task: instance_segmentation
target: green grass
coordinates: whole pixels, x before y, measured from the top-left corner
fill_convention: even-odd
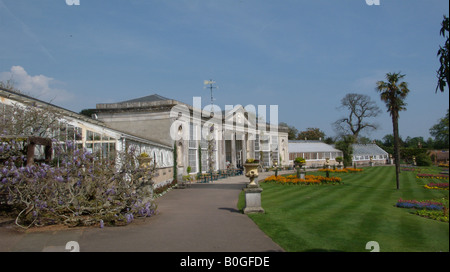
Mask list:
[[[421,200],[446,197],[448,200],[449,191],[437,190],[429,190],[422,187],[427,182],[415,178],[416,173],[410,172],[402,172],[400,180],[400,190],[396,190],[394,167],[370,167],[359,173],[331,174],[343,178],[343,185],[315,185],[310,186],[294,185],[284,185],[268,183],[259,183],[263,189],[262,196],[262,203],[265,213],[249,215],[261,229],[277,243],[287,251],[339,251],[362,252],[366,251],[365,246],[368,241],[377,241],[380,246],[380,251],[386,252],[429,251],[449,251],[449,224],[413,215],[409,209],[398,208],[394,206],[399,198]],[[241,209],[245,206],[243,193],[237,206]],[[324,173],[313,173],[319,175]]]

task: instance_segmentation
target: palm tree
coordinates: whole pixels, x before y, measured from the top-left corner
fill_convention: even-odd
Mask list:
[[[442,21],[440,33],[445,39],[446,37],[445,45],[440,47],[438,51],[437,55],[441,64],[439,69],[437,72],[438,84],[436,88],[436,93],[438,89],[442,92],[444,92],[444,88],[447,86],[448,89],[450,82],[450,72],[449,63],[450,45],[449,38],[450,28],[450,24],[449,17],[444,16],[444,20]]]
[[[381,100],[384,101],[392,118],[393,127],[394,143],[394,154],[396,173],[396,179],[397,189],[399,189],[400,158],[399,145],[400,145],[398,124],[399,112],[406,109],[406,104],[404,100],[409,92],[408,85],[406,82],[400,82],[405,75],[401,75],[400,73],[386,73],[386,82],[378,80],[376,90],[380,92]]]

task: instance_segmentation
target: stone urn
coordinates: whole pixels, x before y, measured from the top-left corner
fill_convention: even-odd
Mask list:
[[[298,178],[305,179],[305,170],[303,168],[304,163],[301,163],[295,162],[296,176]]]
[[[249,178],[250,179],[250,183],[246,186],[249,187],[258,187],[258,186],[255,181],[255,178],[257,178],[259,174],[258,171],[259,163],[255,162],[250,162],[252,163],[245,163],[244,166],[245,172],[245,176]]]
[[[249,160],[244,164],[245,176],[249,178],[250,182],[244,190],[245,194],[245,205],[244,212],[245,214],[254,213],[264,213],[264,209],[261,206],[261,193],[263,189],[256,184],[255,180],[258,176],[258,172],[259,162],[254,160]]]
[[[140,168],[150,168],[150,163],[152,162],[152,158],[149,157],[144,155],[142,155],[138,157],[139,164]]]

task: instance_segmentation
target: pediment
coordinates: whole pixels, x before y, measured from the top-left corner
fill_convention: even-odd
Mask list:
[[[245,127],[256,127],[256,117],[250,117],[255,114],[254,113],[248,112],[240,105],[235,106],[232,110],[226,110],[224,113],[224,117],[225,125],[233,125]]]

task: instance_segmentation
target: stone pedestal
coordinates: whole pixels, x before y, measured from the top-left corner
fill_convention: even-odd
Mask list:
[[[300,172],[300,179],[305,179],[305,174],[306,172],[302,170]]]
[[[251,186],[244,189],[245,195],[245,205],[244,212],[245,214],[254,213],[264,213],[264,209],[261,206],[261,193],[263,189],[257,186]]]

